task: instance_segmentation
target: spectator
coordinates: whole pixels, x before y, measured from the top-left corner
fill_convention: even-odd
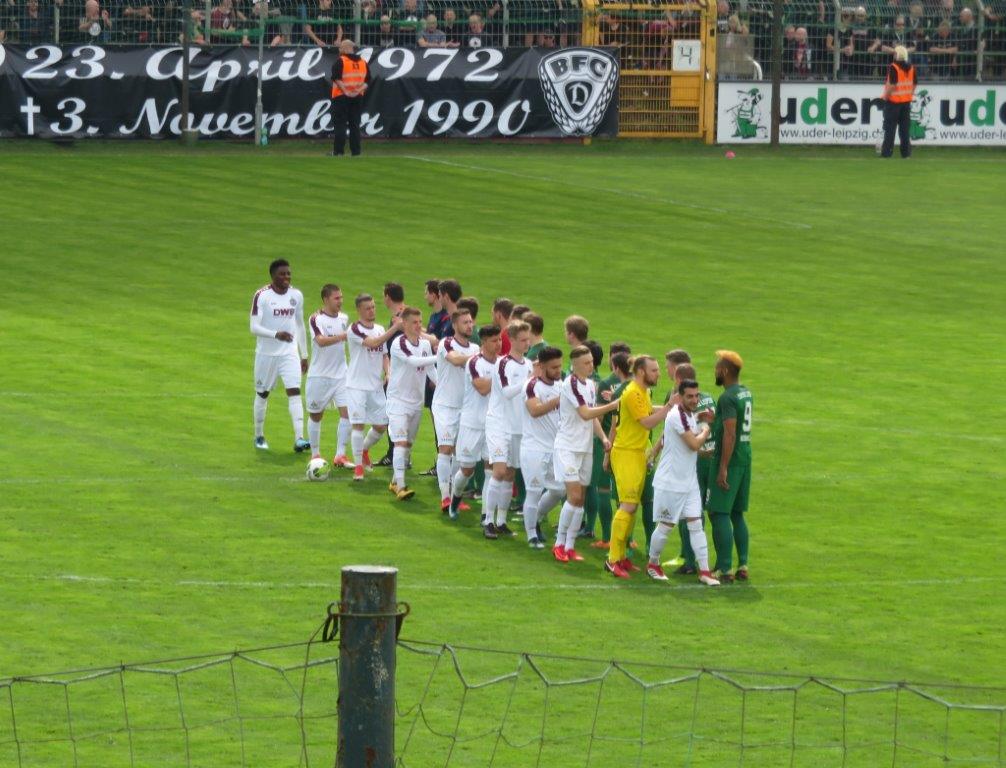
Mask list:
[[[18,38],[21,43],[34,45],[44,43],[52,39],[54,34],[52,13],[50,8],[41,9],[39,0],[27,0],[18,21]]]
[[[786,48],[784,62],[784,71],[791,79],[810,79],[813,75],[814,56],[808,40],[808,30],[804,27],[797,27],[794,32],[793,39]]]
[[[446,37],[447,44],[451,47],[461,47],[464,42],[465,34],[461,27],[457,22],[455,9],[451,8],[446,8],[443,14],[444,22],[442,30]]]
[[[922,30],[923,36],[928,37],[930,29],[929,20],[925,17],[922,2],[913,2],[909,9],[909,14],[907,20],[906,30],[912,37],[917,39],[917,32]]]
[[[904,16],[898,16],[894,21],[891,27],[885,33],[881,48],[882,52],[889,55],[893,55],[895,47],[902,46],[906,48],[910,54],[914,53],[915,48],[914,39],[911,34],[907,29],[907,24]]]
[[[381,48],[397,47],[399,43],[397,38],[396,31],[393,25],[389,14],[385,13],[380,16],[379,23],[377,26],[369,25],[362,27],[361,34],[361,40],[363,45]]]
[[[485,34],[483,19],[478,13],[473,13],[469,16],[468,29],[464,41],[464,47],[471,48],[481,48],[486,46],[489,42]]]
[[[986,2],[982,11],[986,22],[984,46],[988,53],[984,60],[987,74],[990,79],[1002,76],[1006,62],[1006,15],[1004,15],[1004,5],[1002,0],[994,2]]]
[[[958,51],[957,45],[951,35],[952,30],[949,21],[941,21],[938,27],[936,35],[931,41],[928,48],[928,60],[930,75],[936,79],[947,79],[952,75],[954,58]]]
[[[126,40],[143,44],[154,42],[157,35],[157,27],[152,5],[132,0],[126,0],[120,7],[116,14],[118,23],[117,28],[119,34]]]
[[[233,36],[218,34],[222,32],[230,32],[236,29],[237,21],[245,21],[246,17],[234,8],[233,0],[220,0],[219,5],[213,8],[210,21],[211,31],[210,43],[232,42]],[[242,43],[247,44],[247,38],[243,39]]]
[[[418,0],[402,0],[402,3],[396,14],[397,20],[411,22],[414,24],[419,24],[422,14],[418,4]]]
[[[206,45],[206,40],[204,35],[205,15],[202,10],[192,9],[187,22],[188,28],[188,34],[190,43],[194,45]],[[180,32],[177,42],[182,43],[182,36]]]
[[[882,22],[885,29],[893,27],[898,17],[903,17],[907,10],[904,0],[887,0],[882,13]]]
[[[317,0],[312,10],[310,22],[314,23],[305,22],[303,26],[303,32],[307,42],[312,45],[324,48],[338,45],[343,40],[344,32],[342,25],[336,22],[333,7],[333,0]]]
[[[86,0],[84,8],[84,14],[78,25],[78,29],[81,34],[80,41],[92,43],[107,43],[110,39],[110,31],[114,25],[107,10],[100,9],[98,0]]]
[[[851,70],[853,48],[851,24],[851,14],[843,10],[835,31],[829,32],[826,38],[826,47],[829,57],[833,56],[836,49],[840,52],[840,76],[847,79]]]
[[[728,22],[731,12],[729,0],[717,0],[717,6],[716,28],[718,34],[726,34],[728,30]]]
[[[438,21],[436,15],[430,14],[425,18],[425,26],[418,36],[417,41],[418,46],[422,48],[437,48],[456,47],[447,41],[446,34],[438,28]]]
[[[12,27],[14,18],[13,13],[14,8],[10,0],[0,0],[0,44],[5,44],[8,40],[8,34],[13,31]]]
[[[940,22],[945,21],[949,23],[952,27],[957,17],[954,0],[940,0],[940,4],[932,25],[938,27]]]
[[[851,29],[851,36],[852,46],[850,74],[854,77],[864,78],[873,76],[873,71],[876,64],[876,54],[882,45],[878,31],[871,26],[865,7],[860,6],[856,8]]]
[[[977,55],[984,42],[980,40],[973,13],[970,8],[963,8],[959,15],[960,24],[955,31],[956,42],[958,50],[956,58],[956,74],[958,78],[968,80],[976,80],[977,70]]]

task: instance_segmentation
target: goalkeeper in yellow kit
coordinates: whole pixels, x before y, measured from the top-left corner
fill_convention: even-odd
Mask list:
[[[626,550],[634,525],[636,511],[641,501],[647,472],[646,453],[650,443],[650,430],[664,420],[672,405],[666,404],[654,410],[649,391],[659,381],[660,369],[655,359],[646,355],[639,355],[632,362],[632,381],[627,385],[619,399],[618,421],[610,454],[610,466],[619,492],[619,506],[614,518],[608,558],[605,563],[605,569],[617,578],[629,578],[630,572],[640,570],[628,559]]]

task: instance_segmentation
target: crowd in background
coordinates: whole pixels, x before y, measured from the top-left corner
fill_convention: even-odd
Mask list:
[[[187,20],[190,39],[196,44],[252,44],[263,14],[270,19],[265,42],[269,45],[336,46],[347,36],[364,46],[473,48],[513,46],[563,47],[580,43],[583,9],[579,0],[359,0],[321,0],[214,0],[207,13],[207,4],[194,0]],[[931,80],[974,80],[980,74],[986,79],[1002,78],[1006,65],[1006,0],[893,0],[839,8],[825,0],[785,0],[782,74],[789,79],[875,79],[883,75],[895,45],[906,45],[921,77]],[[56,41],[63,43],[178,44],[186,18],[180,0],[0,0],[0,41],[39,44]],[[601,1],[597,20],[599,44],[617,48],[623,69],[669,69],[673,40],[699,38],[701,18],[698,6],[667,12],[643,2],[617,6]],[[748,78],[757,75],[756,61],[766,78],[771,72],[772,0],[717,0],[715,7],[720,77]],[[984,60],[983,72],[978,72],[980,50]]]

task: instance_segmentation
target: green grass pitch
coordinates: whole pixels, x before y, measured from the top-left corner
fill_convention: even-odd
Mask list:
[[[743,149],[729,162],[716,147],[601,141],[591,146],[369,145],[361,159],[326,159],[322,145],[276,145],[263,152],[229,145],[92,144],[68,148],[10,142],[0,149],[4,223],[0,422],[0,618],[2,677],[307,640],[338,593],[339,568],[355,562],[399,567],[399,596],[412,605],[403,635],[436,642],[691,666],[868,678],[1005,685],[1004,520],[1006,277],[1006,155],[1000,152],[921,149],[910,162],[881,162],[862,149]],[[603,346],[619,338],[657,356],[677,345],[691,350],[704,386],[711,387],[713,350],[729,345],[745,357],[744,380],[754,392],[751,583],[714,590],[604,578],[596,550],[583,563],[562,567],[518,541],[485,542],[471,513],[456,526],[440,517],[435,480],[414,477],[415,499],[393,504],[383,470],[359,486],[343,471],[324,484],[304,481],[305,456],[294,454],[285,398],[276,390],[265,425],[271,453],[252,448],[249,304],[270,259],[286,256],[312,310],[322,282],[337,281],[348,298],[396,279],[420,303],[425,278],[454,276],[484,304],[504,294],[544,314],[547,340],[560,341],[563,317],[583,313]],[[593,718],[630,739],[639,736],[639,692],[614,679],[603,695],[553,688],[546,747],[500,746],[495,765],[635,764],[637,745],[582,739]],[[0,765],[70,765],[63,689],[16,688],[19,740],[57,739],[15,748],[9,716],[0,714]],[[136,734],[132,765],[242,765],[234,725],[194,727],[188,754],[176,731]],[[1002,720],[962,713],[943,744],[943,709],[901,713],[931,750],[1002,765]],[[638,765],[679,764],[692,710],[666,692],[652,699],[645,729],[678,739],[644,748]],[[121,722],[116,677],[70,690],[77,735]],[[288,720],[259,722],[245,734],[248,765],[296,765],[298,736]],[[211,722],[225,707],[231,679],[218,670],[184,677],[190,725]],[[129,688],[133,727],[173,722],[175,688],[160,679]],[[705,701],[700,720],[721,739],[737,740],[741,694],[724,689]],[[499,725],[508,690],[498,685],[469,699],[461,735]],[[508,727],[515,743],[541,727],[541,691],[522,678]],[[746,740],[775,739],[790,710],[748,696]],[[124,734],[79,743],[79,765],[131,765]],[[862,698],[859,741],[890,741],[890,701]],[[247,712],[291,711],[285,693],[260,680],[243,689]],[[835,743],[836,701],[824,701],[799,732],[802,740]],[[798,752],[796,765],[875,765],[874,756],[825,750]],[[403,707],[418,698],[427,658],[404,654],[400,685]],[[445,742],[427,734],[411,744],[406,765],[443,765]],[[331,764],[333,721],[321,719],[309,735],[311,764]],[[459,744],[450,765],[488,765],[494,737]],[[430,712],[449,732],[458,709],[449,672]],[[737,748],[708,744],[688,758],[697,766],[737,765]],[[464,656],[475,679],[513,669],[517,658]],[[428,418],[413,454],[417,471],[433,463]],[[791,764],[784,749],[747,754],[745,765]],[[315,707],[335,707],[334,682],[318,675]],[[590,675],[598,665],[557,662],[557,675]],[[903,750],[896,765],[944,765],[942,761]],[[333,450],[336,420],[330,413],[323,427],[324,453]],[[980,702],[1004,704],[1002,690]]]

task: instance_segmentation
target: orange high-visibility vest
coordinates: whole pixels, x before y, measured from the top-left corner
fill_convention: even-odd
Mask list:
[[[895,65],[893,66],[897,76],[897,83],[894,84],[889,96],[889,101],[893,103],[909,103],[912,101],[914,89],[914,76],[915,70],[914,65],[910,65],[907,71]]]
[[[354,59],[341,54],[342,66],[342,74],[341,81],[346,89],[341,88],[333,81],[331,92],[331,98],[342,96],[354,97],[359,96],[366,81],[367,69],[367,63],[361,58]]]

